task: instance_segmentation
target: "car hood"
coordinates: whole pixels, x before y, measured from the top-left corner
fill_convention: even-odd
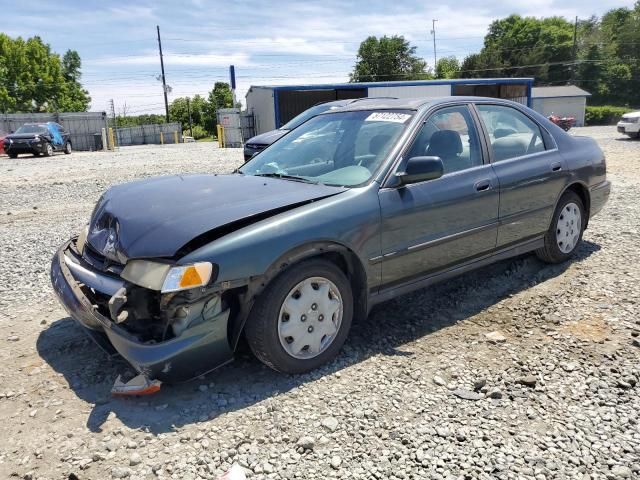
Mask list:
[[[288,130],[277,129],[275,130],[269,131],[253,137],[249,139],[246,143],[247,144],[269,145],[282,137],[290,131]]]
[[[6,135],[6,139],[31,139],[35,138],[36,135],[41,136],[41,137],[46,135],[46,133],[37,133],[39,134],[33,133],[14,134]]]
[[[311,184],[302,182],[237,174],[223,175],[187,175],[159,177],[116,186],[108,190],[97,203],[91,218],[87,239],[92,248],[113,261],[123,263],[132,258],[174,257],[180,249],[195,238],[241,220],[262,219],[270,213],[276,214],[286,209],[343,192],[345,188]]]

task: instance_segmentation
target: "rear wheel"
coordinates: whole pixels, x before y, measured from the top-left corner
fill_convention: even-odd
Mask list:
[[[544,239],[545,243],[544,247],[536,251],[537,256],[542,260],[549,263],[559,263],[565,261],[571,257],[582,239],[586,219],[585,210],[581,199],[574,191],[567,191],[562,195],[554,213],[550,227],[546,234]]]
[[[249,345],[256,356],[265,364],[278,371],[285,373],[302,373],[316,368],[334,358],[344,343],[351,325],[353,313],[353,298],[351,286],[348,279],[340,269],[332,263],[321,259],[312,259],[293,266],[274,279],[267,287],[257,300],[247,321],[245,332]]]
[[[64,153],[67,154],[71,154],[72,152],[72,146],[70,142],[66,142],[64,148]]]

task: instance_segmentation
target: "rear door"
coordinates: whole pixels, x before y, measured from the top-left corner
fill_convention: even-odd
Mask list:
[[[551,135],[536,122],[522,111],[514,107],[503,105],[477,103],[476,108],[481,119],[488,138],[492,165],[498,178],[500,197],[498,238],[497,246],[502,247],[541,235],[548,229],[557,199],[565,184],[568,171],[564,160],[559,152]]]
[[[437,271],[491,251],[496,247],[499,196],[497,177],[491,165],[484,162],[483,143],[472,113],[466,103],[442,108],[429,115],[403,155],[403,160],[416,156],[438,156],[442,158],[445,169],[442,178],[400,187],[381,188],[379,192],[382,216],[382,287],[416,280],[431,272]],[[404,168],[402,162],[397,170]]]

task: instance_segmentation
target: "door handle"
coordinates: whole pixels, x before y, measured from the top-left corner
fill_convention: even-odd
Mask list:
[[[491,184],[490,180],[486,179],[485,180],[481,180],[475,183],[474,186],[476,190],[476,191],[480,192],[489,190],[491,188]]]
[[[554,172],[558,172],[562,170],[562,167],[560,162],[556,162],[556,163],[551,164],[551,170]]]

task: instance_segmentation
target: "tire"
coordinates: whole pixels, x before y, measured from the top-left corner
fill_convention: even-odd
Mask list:
[[[560,263],[565,261],[572,257],[581,241],[585,226],[587,220],[583,203],[579,196],[573,191],[567,191],[561,197],[557,205],[549,228],[544,238],[545,246],[535,251],[536,255],[543,261],[549,263]],[[575,216],[579,214],[579,219]]]
[[[348,335],[353,315],[353,297],[351,285],[343,272],[334,264],[322,259],[310,259],[294,265],[283,272],[269,283],[254,305],[245,326],[245,334],[250,348],[260,361],[277,371],[290,374],[297,374],[312,370],[336,357]],[[342,304],[340,308],[331,313],[337,304]],[[324,318],[322,311],[333,318]],[[328,297],[323,297],[326,290]]]
[[[14,153],[8,153],[9,158],[14,159],[16,159],[18,156],[18,154]]]
[[[44,151],[42,152],[45,157],[48,157],[53,155],[54,151],[53,152],[53,147],[50,143],[46,143]]]
[[[64,146],[64,154],[68,154],[67,155],[72,153],[72,147],[71,142],[66,142]]]

